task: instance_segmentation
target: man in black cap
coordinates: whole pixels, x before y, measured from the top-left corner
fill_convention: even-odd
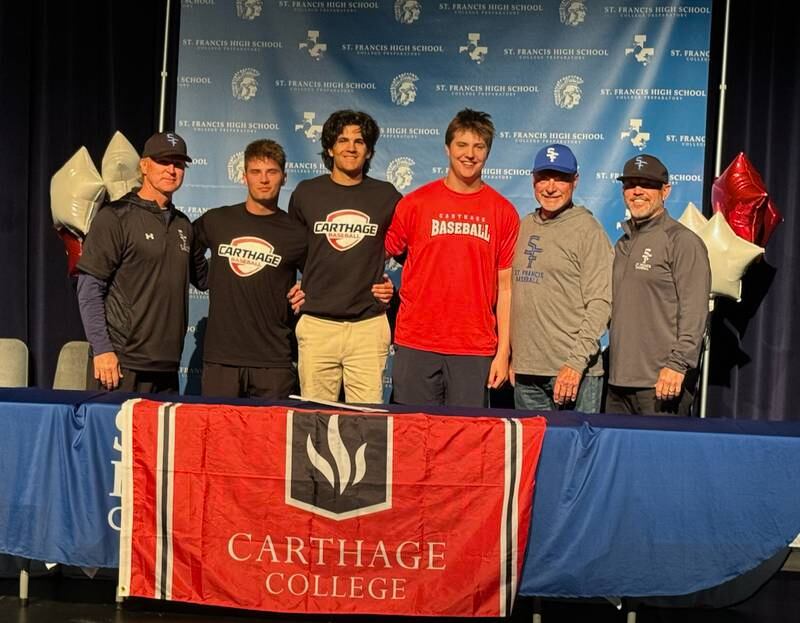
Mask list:
[[[623,196],[631,217],[622,225],[624,233],[616,245],[613,270],[612,307],[610,334],[610,374],[606,410],[610,413],[631,413],[665,415],[688,415],[697,379],[696,371],[707,318],[711,279],[707,250],[699,237],[668,215],[663,204],[671,190],[667,168],[656,158],[646,153],[630,159],[625,165],[622,174]]]
[[[85,333],[94,353],[91,383],[105,389],[147,393],[178,393],[178,366],[187,325],[187,297],[189,280],[196,284],[205,280],[207,268],[204,257],[192,257],[192,226],[188,218],[174,207],[170,199],[182,184],[187,163],[191,162],[184,139],[172,132],[154,134],[146,141],[140,164],[142,184],[139,189],[103,207],[92,221],[78,266],[78,300]]]

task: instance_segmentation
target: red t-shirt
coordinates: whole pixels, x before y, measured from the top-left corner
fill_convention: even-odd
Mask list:
[[[494,356],[497,346],[495,307],[497,296],[498,270],[511,268],[520,219],[513,205],[490,186],[484,184],[477,193],[461,194],[450,189],[440,179],[418,189],[400,200],[385,240],[387,252],[396,256],[408,251],[402,275],[400,294],[401,303],[396,325],[395,342],[402,346],[445,354]]]

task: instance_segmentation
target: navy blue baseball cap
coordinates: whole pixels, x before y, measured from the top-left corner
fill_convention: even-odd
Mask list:
[[[146,141],[142,155],[143,158],[148,157],[153,159],[164,158],[176,158],[191,164],[192,160],[188,155],[186,144],[183,138],[173,132],[161,132],[153,135]]]
[[[578,169],[577,161],[572,151],[567,146],[560,144],[551,144],[539,150],[535,157],[532,172],[535,173],[545,170],[549,170],[561,172],[569,174],[576,174]]]

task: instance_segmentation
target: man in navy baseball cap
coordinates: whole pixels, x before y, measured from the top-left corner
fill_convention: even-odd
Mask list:
[[[165,159],[175,159],[190,163],[193,161],[187,154],[187,148],[184,139],[174,132],[161,132],[153,135],[145,142],[142,158],[150,158],[154,160]]]
[[[172,196],[182,185],[187,164],[190,160],[184,139],[172,132],[160,132],[150,137],[145,144],[139,165],[142,176],[142,186],[100,209],[92,222],[78,266],[78,301],[85,332],[93,353],[93,368],[87,379],[87,388],[149,393],[179,393],[178,370],[188,320],[187,296],[189,281],[204,289],[207,264],[203,254],[192,254],[193,231],[191,221],[173,205]]]

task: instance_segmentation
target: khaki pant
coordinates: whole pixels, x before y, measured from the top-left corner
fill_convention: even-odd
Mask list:
[[[379,404],[383,402],[383,374],[387,358],[391,335],[386,314],[365,320],[352,322],[328,320],[304,314],[297,323],[296,334],[298,345],[298,372],[302,396],[309,399],[338,400],[343,381],[346,403]]]

